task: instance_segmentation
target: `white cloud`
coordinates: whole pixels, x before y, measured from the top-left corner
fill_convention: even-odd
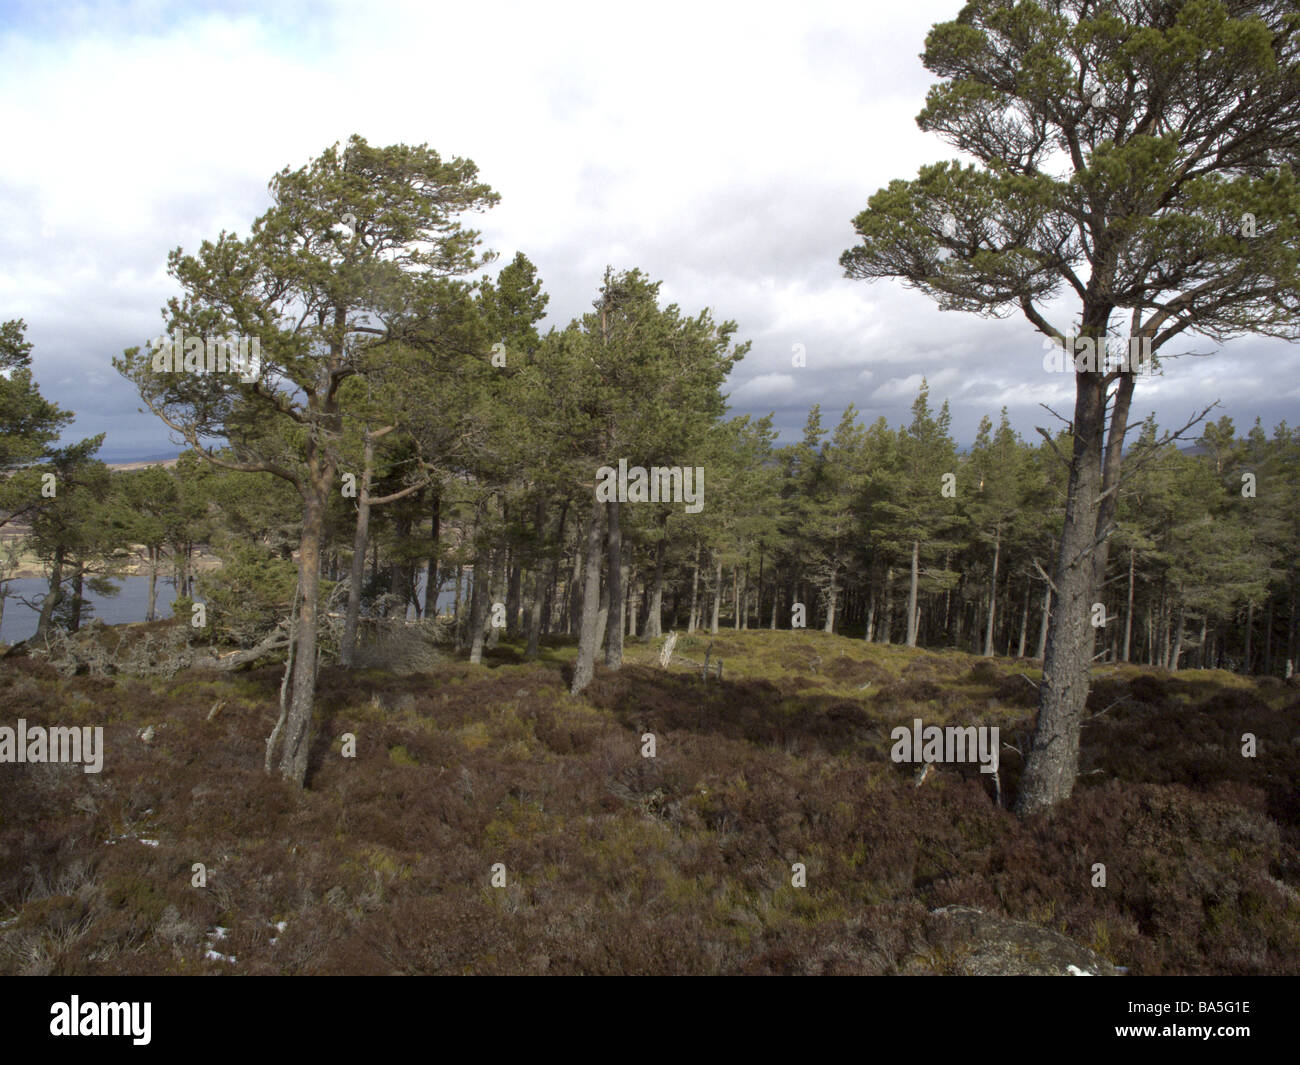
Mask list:
[[[572,2],[447,6],[421,2],[200,2],[188,9],[140,1],[20,8],[0,34],[0,122],[15,150],[0,155],[0,318],[24,317],[36,346],[36,373],[56,402],[80,412],[79,431],[110,430],[106,451],[168,450],[167,434],[109,368],[111,357],[159,329],[159,309],[175,289],[165,273],[166,253],[249,225],[266,207],[268,178],[358,131],[373,144],[428,143],[442,154],[471,157],[503,202],[472,222],[505,260],[521,249],[537,263],[551,297],[552,324],[587,311],[605,265],[643,268],[689,313],[707,305],[755,343],[730,380],[732,409],[757,414],[779,403],[781,430],[796,433],[808,406],[820,401],[829,420],[853,400],[868,414],[903,421],[921,376],[928,376],[935,404],[951,397],[957,436],[970,437],[980,416],[1006,403],[1030,432],[1038,401],[1060,402],[1061,381],[1042,377],[1038,339],[1025,322],[940,313],[926,298],[892,283],[864,284],[843,279],[837,256],[854,242],[851,221],[877,187],[955,152],[914,124],[930,78],[917,59],[929,27],[960,9],[956,0],[921,0],[908,4],[702,4],[671,0],[652,9]],[[1140,390],[1172,422],[1193,399],[1219,389],[1239,418],[1295,416],[1297,355],[1286,345],[1252,340]],[[791,350],[804,344],[808,366],[791,371]],[[88,387],[92,370],[107,376],[107,385]]]

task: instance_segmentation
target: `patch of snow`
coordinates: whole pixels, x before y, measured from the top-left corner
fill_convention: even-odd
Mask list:
[[[1094,974],[1083,969],[1081,969],[1072,964],[1067,966],[1069,975],[1074,976],[1093,976]]]

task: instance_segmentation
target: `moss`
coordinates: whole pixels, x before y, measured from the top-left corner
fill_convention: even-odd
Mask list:
[[[415,767],[421,764],[418,758],[409,751],[406,746],[399,744],[389,749],[388,755],[390,763],[396,766]]]

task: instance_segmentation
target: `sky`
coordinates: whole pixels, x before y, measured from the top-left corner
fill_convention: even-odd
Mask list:
[[[520,250],[536,264],[551,300],[546,325],[562,326],[591,307],[605,266],[646,271],[687,314],[708,307],[754,346],[727,381],[733,414],[774,415],[783,443],[796,439],[813,403],[831,427],[852,402],[864,419],[904,423],[923,376],[936,403],[949,399],[957,443],[969,446],[981,417],[1006,406],[1015,428],[1032,439],[1036,426],[1061,427],[1041,403],[1068,415],[1074,390],[1070,375],[1043,373],[1043,339],[1019,316],[998,320],[936,309],[930,300],[893,282],[844,279],[838,256],[856,241],[851,222],[875,189],[958,153],[914,123],[932,79],[919,60],[929,26],[957,14],[954,0],[780,3],[499,3],[387,2],[67,3],[0,1],[0,266],[0,320],[24,318],[42,393],[78,416],[68,439],[106,432],[101,458],[121,462],[176,454],[179,447],[110,364],[113,357],[162,331],[161,309],[178,288],[166,272],[167,254],[230,230],[242,235],[270,204],[266,182],[358,132],[372,144],[427,144],[445,157],[471,158],[502,203],[472,221],[503,266]],[[1133,412],[1174,428],[1215,400],[1239,427],[1300,421],[1300,345],[1246,337],[1220,346],[1202,340],[1137,389]]]

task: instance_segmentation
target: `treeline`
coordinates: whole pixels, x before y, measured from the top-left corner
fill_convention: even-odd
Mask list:
[[[969,450],[958,450],[946,401],[936,412],[923,382],[906,425],[864,424],[852,405],[832,430],[814,406],[798,442],[777,447],[771,418],[725,417],[724,375],[746,351],[730,342],[736,326],[660,304],[658,286],[636,271],[606,275],[591,313],[543,336],[536,331],[548,302],[533,266],[523,255],[460,297],[461,328],[479,332],[454,371],[444,370],[436,409],[404,405],[406,362],[389,379],[377,375],[342,425],[337,483],[328,498],[321,541],[321,603],[347,618],[338,658],[350,663],[361,617],[432,616],[445,589],[457,643],[475,661],[502,636],[524,638],[532,655],[546,636],[582,637],[574,689],[584,686],[598,657],[616,669],[625,639],[677,630],[812,627],[878,641],[1041,659],[1047,632],[1050,564],[1063,517],[1069,434],[1027,443],[1007,423],[985,417]],[[176,465],[113,473],[93,456],[101,438],[59,450],[52,442],[70,415],[44,403],[27,373],[21,323],[9,323],[8,410],[4,514],[29,524],[30,535],[7,549],[5,578],[25,548],[45,563],[49,579],[37,631],[81,626],[87,587],[105,591],[127,563],[142,563],[150,581],[146,620],[154,620],[157,580],[171,579],[183,613],[197,597],[215,639],[249,648],[274,628],[294,606],[303,533],[302,500],[284,478],[216,466],[187,451]],[[1258,421],[1244,437],[1224,418],[1205,426],[1193,449],[1144,423],[1127,458],[1103,599],[1094,607],[1098,658],[1287,674],[1296,660],[1300,543],[1300,434],[1282,424],[1269,436]],[[627,465],[700,471],[698,513],[682,500],[639,503],[600,498],[598,472]],[[195,577],[194,556],[200,544],[221,558],[222,568]]]
[[[502,635],[525,639],[532,655],[546,635],[579,636],[587,603],[590,655],[617,667],[623,639],[675,630],[813,627],[880,642],[1042,658],[1051,590],[1046,575],[1062,519],[1069,435],[1028,444],[1001,419],[983,419],[972,448],[962,453],[950,433],[947,403],[934,412],[923,384],[906,425],[863,424],[852,406],[831,431],[815,406],[798,443],[777,447],[771,417],[719,419],[702,425],[697,444],[681,451],[630,440],[621,454],[572,450],[571,476],[558,479],[547,449],[577,444],[552,435],[564,422],[521,417],[510,435],[522,464],[442,471],[405,498],[373,510],[359,555],[355,506],[341,491],[331,513],[323,563],[327,581],[346,586],[361,559],[360,615],[429,617],[446,591],[457,641],[475,660]],[[1097,634],[1097,657],[1176,668],[1191,666],[1283,674],[1295,663],[1300,576],[1300,434],[1282,424],[1269,436],[1258,422],[1243,437],[1225,417],[1205,427],[1194,448],[1163,438],[1153,421],[1145,422],[1129,454]],[[199,475],[191,459],[165,475],[213,494],[205,528],[226,564],[201,585],[222,606],[212,614],[224,635],[251,642],[289,608],[295,499],[262,474]],[[703,510],[689,515],[681,503],[593,503],[596,471],[621,459],[645,467],[678,462],[704,470]],[[372,458],[371,491],[382,496],[401,490],[405,461],[399,439],[388,439]],[[530,365],[538,372],[559,353],[562,333],[541,341]],[[184,561],[194,527],[182,520],[169,556]],[[151,470],[118,475],[123,484],[165,474]],[[186,499],[180,488],[159,498]]]

